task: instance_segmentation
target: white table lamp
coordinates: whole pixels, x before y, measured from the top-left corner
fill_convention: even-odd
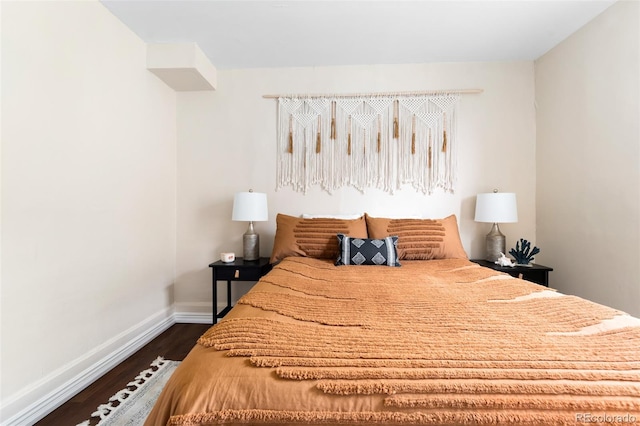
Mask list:
[[[500,253],[506,253],[506,238],[500,231],[498,223],[512,223],[517,222],[517,206],[515,193],[499,193],[495,189],[493,193],[485,193],[477,194],[475,214],[475,222],[493,223],[491,230],[486,237],[486,260],[494,262],[500,257]]]
[[[250,221],[248,230],[243,236],[243,256],[245,261],[253,261],[259,259],[259,235],[254,231],[253,222],[260,221],[267,221],[268,217],[267,198],[265,193],[257,193],[250,189],[249,192],[239,192],[235,194],[233,207],[232,218],[233,221]]]

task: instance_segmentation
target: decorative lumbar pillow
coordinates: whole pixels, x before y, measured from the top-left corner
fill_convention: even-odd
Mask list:
[[[305,219],[282,214],[278,214],[276,218],[277,227],[274,241],[274,245],[270,261],[275,263],[289,256],[298,256],[328,259],[336,259],[338,252],[338,244],[335,237],[338,232],[360,238],[368,238],[364,216],[351,220],[344,219],[322,218]]]
[[[380,239],[358,238],[347,236],[343,234],[337,234],[339,249],[339,253],[335,265],[376,265],[401,266],[398,260],[397,249],[398,236],[391,236]]]
[[[460,239],[456,216],[451,215],[443,219],[402,219],[376,218],[365,214],[369,238],[379,239],[392,235],[396,235],[400,238],[397,247],[399,260],[417,260],[448,259],[453,258],[464,259],[468,258]]]

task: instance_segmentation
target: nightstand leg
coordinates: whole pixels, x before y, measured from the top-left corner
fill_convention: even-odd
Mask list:
[[[217,321],[217,280],[216,278],[215,267],[212,271],[212,311],[213,313],[212,324],[216,325]]]
[[[231,307],[231,299],[232,301],[231,292],[231,281],[227,281],[227,307]]]

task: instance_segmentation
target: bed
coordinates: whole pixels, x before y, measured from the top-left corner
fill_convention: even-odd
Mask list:
[[[460,243],[455,217],[432,221],[370,218],[351,220],[300,219],[279,214],[273,257],[276,266],[254,286],[218,324],[207,330],[170,379],[147,420],[146,425],[275,424],[279,425],[422,424],[457,425],[471,424],[523,424],[636,423],[640,417],[640,321],[620,311],[518,279],[469,262]],[[367,259],[353,264],[359,252]]]

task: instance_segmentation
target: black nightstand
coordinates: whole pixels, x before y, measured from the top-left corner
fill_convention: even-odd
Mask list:
[[[272,269],[272,265],[269,262],[269,258],[260,258],[254,261],[246,261],[242,258],[236,258],[234,262],[226,263],[219,261],[209,264],[212,269],[212,278],[213,324],[216,324],[218,318],[224,317],[232,308],[231,295],[231,281],[257,281]],[[227,305],[221,312],[217,313],[217,280],[227,280]]]
[[[537,264],[533,264],[530,266],[525,266],[503,267],[489,261],[482,259],[469,259],[473,262],[485,267],[487,267],[498,271],[507,273],[514,277],[518,278],[518,277],[535,283],[543,285],[548,287],[548,273],[553,270],[553,268]]]

